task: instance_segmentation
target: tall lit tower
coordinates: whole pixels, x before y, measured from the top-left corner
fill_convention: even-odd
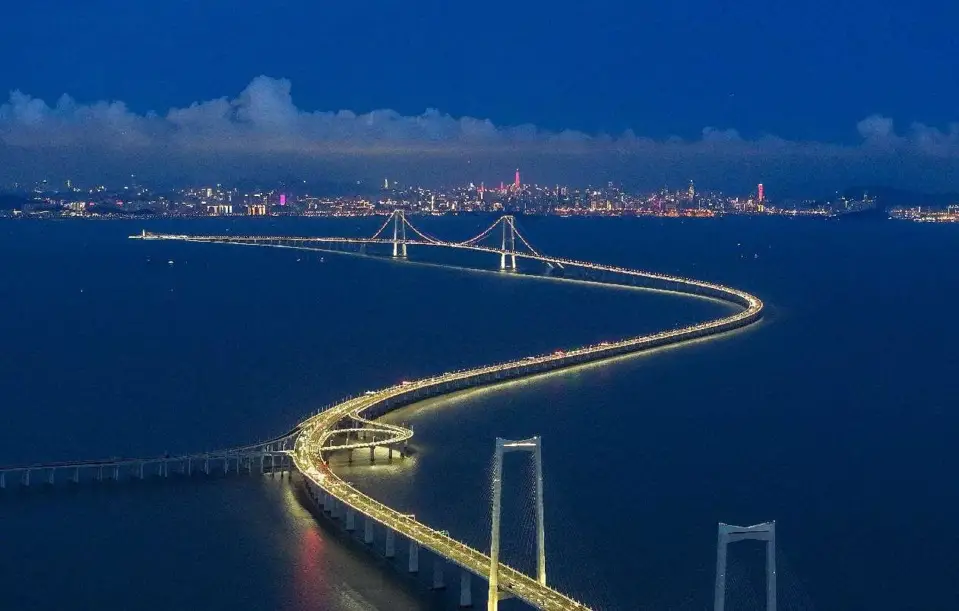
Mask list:
[[[514,189],[519,190],[521,186],[520,176],[520,172],[518,168],[515,173],[514,185]]]
[[[762,183],[759,183],[757,188],[758,202],[760,203],[764,203],[764,187]]]

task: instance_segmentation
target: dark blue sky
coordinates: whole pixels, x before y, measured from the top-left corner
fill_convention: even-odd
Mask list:
[[[453,116],[488,118],[498,126],[531,123],[545,129],[620,134],[626,129],[659,140],[675,135],[692,141],[701,138],[705,127],[732,129],[749,141],[770,133],[790,141],[859,145],[863,136],[856,123],[874,114],[895,119],[898,133],[915,121],[944,130],[959,117],[959,46],[954,29],[959,20],[959,3],[945,1],[839,0],[798,2],[685,0],[671,2],[593,1],[392,2],[371,0],[336,3],[294,0],[248,3],[220,0],[84,0],[36,0],[6,8],[0,26],[0,89],[21,91],[52,104],[65,92],[81,104],[120,99],[136,114],[187,106],[193,102],[235,96],[258,74],[291,80],[293,104],[306,111],[348,109],[360,114],[387,107],[411,116],[433,107]]]

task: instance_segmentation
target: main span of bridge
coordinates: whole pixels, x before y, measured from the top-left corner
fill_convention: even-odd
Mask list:
[[[360,492],[333,472],[327,460],[332,452],[371,448],[381,446],[389,448],[402,447],[413,433],[405,427],[377,422],[377,418],[398,407],[460,390],[707,337],[751,325],[760,319],[764,305],[759,298],[738,289],[694,279],[544,255],[535,250],[518,230],[512,216],[503,216],[474,238],[459,242],[439,240],[411,225],[404,212],[396,210],[370,238],[156,234],[145,231],[130,238],[258,246],[366,254],[368,245],[391,246],[394,258],[406,259],[409,247],[449,248],[499,255],[501,270],[518,271],[517,259],[542,267],[545,274],[574,280],[661,290],[716,299],[739,306],[738,312],[714,320],[637,337],[526,357],[502,363],[446,373],[377,390],[336,403],[304,420],[294,432],[295,442],[289,453],[296,468],[305,476],[310,496],[333,515],[342,514],[347,529],[354,529],[358,514],[364,518],[364,542],[373,543],[374,528],[384,530],[387,557],[395,553],[395,538],[398,533],[410,541],[409,571],[418,571],[418,551],[422,547],[462,569],[460,604],[471,605],[470,573],[490,582],[490,609],[501,597],[516,596],[538,609],[587,609],[584,605],[546,585],[542,536],[538,537],[538,576],[529,576],[498,561],[495,530],[490,555],[469,546]],[[433,585],[442,584],[441,572],[436,574]],[[525,442],[505,442],[501,451],[513,444]],[[383,236],[391,228],[392,236]]]

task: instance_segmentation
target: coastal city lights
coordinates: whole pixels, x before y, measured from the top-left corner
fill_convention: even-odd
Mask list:
[[[121,187],[81,186],[70,178],[56,184],[47,181],[8,188],[13,203],[0,208],[0,216],[117,217],[290,216],[351,217],[388,214],[399,208],[414,214],[506,213],[527,215],[628,217],[633,216],[688,218],[704,218],[728,215],[835,217],[866,212],[877,212],[878,200],[866,191],[819,200],[776,199],[774,186],[758,182],[749,193],[736,194],[700,189],[692,180],[680,187],[666,187],[650,192],[630,191],[613,182],[597,186],[544,185],[523,183],[518,169],[510,182],[501,181],[492,187],[481,181],[445,188],[408,185],[388,177],[374,186],[360,183],[337,187],[316,187],[305,182],[253,189],[221,184],[162,189],[145,185],[133,176]],[[959,206],[947,208],[909,208],[881,210],[883,217],[911,220],[940,221],[959,219]]]

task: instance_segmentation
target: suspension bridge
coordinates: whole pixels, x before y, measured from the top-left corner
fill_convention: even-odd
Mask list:
[[[405,260],[412,248],[441,248],[489,254],[499,259],[499,270],[520,272],[518,261],[547,275],[574,280],[669,291],[715,299],[737,306],[736,312],[713,320],[636,337],[530,356],[484,366],[449,372],[364,393],[316,411],[290,431],[267,441],[236,448],[192,455],[143,459],[118,458],[105,460],[35,464],[0,468],[0,488],[12,480],[28,486],[38,473],[50,484],[65,476],[75,483],[85,479],[144,478],[146,473],[167,477],[171,469],[184,475],[220,469],[224,472],[274,472],[294,469],[303,475],[310,498],[323,510],[340,519],[345,530],[355,531],[358,517],[363,519],[363,542],[372,545],[376,529],[384,532],[386,557],[394,557],[397,534],[409,541],[408,571],[419,572],[419,549],[427,549],[435,555],[433,587],[443,586],[442,567],[444,562],[461,568],[459,605],[472,606],[471,581],[474,574],[489,584],[488,610],[496,610],[500,599],[515,597],[541,610],[584,610],[589,607],[547,585],[543,514],[542,470],[539,438],[517,441],[497,440],[493,490],[491,546],[489,553],[474,548],[363,493],[336,475],[329,465],[330,455],[368,449],[372,461],[377,447],[405,454],[406,444],[413,434],[410,428],[376,421],[383,415],[399,407],[436,396],[715,335],[747,326],[762,318],[763,301],[745,291],[705,281],[547,255],[538,252],[517,229],[514,217],[505,214],[476,236],[462,241],[439,240],[415,227],[401,209],[396,211],[369,238],[161,234],[144,231],[130,239],[196,242],[367,254],[371,249],[385,248],[394,259]],[[532,577],[498,560],[501,468],[503,451],[530,451],[534,455],[537,474],[537,573]],[[721,611],[725,588],[725,545],[740,538],[761,536],[774,541],[774,529],[765,525],[734,527],[720,524],[719,557],[717,561],[716,606]],[[775,611],[775,563],[767,574],[768,609]]]

